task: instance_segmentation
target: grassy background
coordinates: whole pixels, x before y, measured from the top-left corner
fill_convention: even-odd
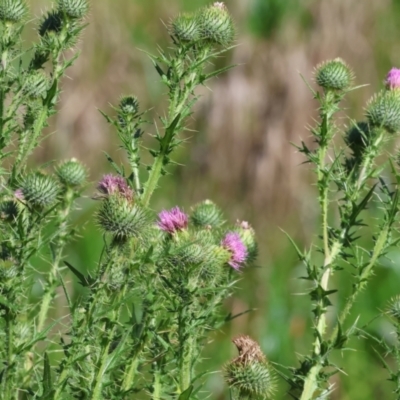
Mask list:
[[[296,278],[302,275],[302,268],[281,229],[288,231],[298,242],[300,249],[317,239],[318,209],[310,173],[290,143],[310,139],[305,125],[312,124],[316,106],[299,75],[311,80],[314,65],[328,58],[342,57],[354,68],[358,84],[371,83],[351,95],[346,105],[351,118],[361,118],[365,101],[379,88],[388,69],[400,64],[400,0],[227,0],[226,4],[236,19],[239,45],[218,64],[239,63],[237,68],[200,90],[203,96],[189,125],[198,132],[188,134],[189,142],[176,153],[175,160],[181,164],[171,169],[171,175],[164,178],[152,204],[156,210],[178,204],[186,208],[200,200],[211,198],[227,211],[227,219],[247,219],[257,231],[260,248],[259,267],[244,272],[235,297],[227,301],[227,310],[237,313],[253,307],[255,311],[236,319],[222,330],[211,335],[201,368],[217,371],[236,352],[229,340],[236,334],[247,333],[257,339],[270,359],[278,363],[295,366],[299,355],[309,352],[312,340],[309,330],[311,312],[308,297],[297,295],[305,290],[304,284]],[[163,24],[180,11],[191,11],[210,2],[200,0],[93,0],[87,28],[80,46],[82,54],[65,81],[59,114],[53,119],[49,131],[55,133],[46,139],[32,160],[32,164],[75,156],[89,165],[92,183],[109,169],[102,152],[106,149],[117,161],[124,158],[119,150],[115,132],[111,131],[97,109],[111,112],[109,103],[117,103],[119,95],[133,93],[139,97],[142,109],[152,108],[148,118],[156,123],[165,106],[164,89],[143,50],[156,51],[156,45],[168,46],[168,38]],[[393,387],[373,350],[373,343],[353,340],[348,346],[352,349],[337,355],[336,361],[348,374],[335,375],[332,379],[337,388],[331,399],[352,400],[393,398]],[[376,316],[391,296],[399,292],[400,253],[393,250],[391,260],[378,267],[373,281],[359,299],[351,318],[359,317],[361,326]],[[89,188],[74,221],[81,229],[82,237],[68,250],[68,260],[82,270],[91,270],[97,261],[102,243],[101,235],[91,220],[97,204],[89,199],[94,190],[94,182]],[[217,372],[208,376],[207,387],[213,399],[227,399],[221,374]],[[390,338],[391,326],[383,319],[378,319],[367,329]],[[349,290],[349,268],[333,279],[344,294]],[[33,15],[39,18],[41,11],[52,6],[48,0],[30,0]],[[36,38],[33,20],[25,30],[28,43]],[[281,384],[276,399],[288,398],[285,385]],[[341,300],[340,295],[336,300],[332,316]],[[148,133],[154,132],[154,127],[149,124]]]

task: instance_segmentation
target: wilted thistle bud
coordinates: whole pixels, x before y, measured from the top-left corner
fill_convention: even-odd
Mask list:
[[[210,200],[205,200],[194,207],[190,218],[193,224],[198,227],[217,227],[223,224],[222,213],[220,209]]]
[[[74,19],[79,19],[83,18],[86,14],[88,10],[88,2],[85,0],[58,0],[58,10],[66,14],[69,18]]]
[[[194,15],[190,14],[180,14],[172,21],[171,26],[171,31],[172,35],[182,42],[193,42],[199,39],[199,30],[198,19]]]
[[[389,90],[393,90],[400,89],[400,69],[396,68],[392,68],[388,73],[385,80],[385,84],[387,89]]]
[[[356,157],[361,156],[365,148],[369,144],[370,138],[372,133],[369,124],[366,122],[362,121],[356,123],[347,131],[344,139],[347,145],[353,152]]]
[[[73,158],[73,159],[66,161],[62,163],[56,167],[55,172],[61,182],[62,183],[67,186],[74,187],[81,186],[85,182],[87,175],[86,169],[80,162]]]
[[[259,346],[257,342],[245,335],[241,335],[233,340],[239,352],[239,356],[226,365],[225,364],[224,371],[225,379],[230,388],[237,393],[239,399],[246,399],[265,400],[271,398],[276,389],[276,381],[273,372]]]
[[[97,217],[99,224],[106,232],[111,234],[118,239],[126,239],[132,237],[140,237],[144,231],[149,225],[149,220],[147,212],[142,208],[118,194],[113,194],[103,201]]]
[[[26,14],[26,6],[25,1],[21,0],[1,0],[0,7],[0,20],[6,23],[16,23],[22,21]]]
[[[366,111],[366,115],[371,126],[384,128],[388,133],[395,133],[400,131],[400,92],[396,90],[392,91],[382,90],[371,99],[367,105]]]
[[[386,313],[388,315],[398,324],[400,324],[400,296],[395,296],[395,297],[391,299],[387,308]]]
[[[225,47],[229,46],[233,42],[235,35],[235,30],[233,20],[226,7],[223,2],[215,2],[212,6],[204,8],[200,11],[197,17],[201,38],[214,44],[219,44]]]
[[[24,201],[33,206],[40,208],[44,208],[52,205],[56,200],[60,189],[58,184],[52,177],[39,172],[28,174],[23,180],[20,185]]]
[[[248,254],[247,257],[247,261],[252,261],[256,258],[258,251],[257,243],[255,239],[255,234],[254,230],[251,226],[247,221],[237,221],[236,227],[235,231],[238,233],[244,245],[246,246]]]
[[[9,222],[9,223],[14,221],[18,214],[18,206],[15,201],[11,200],[8,200],[0,202],[0,220],[5,222]]]
[[[62,31],[63,22],[63,18],[61,13],[56,11],[50,11],[43,19],[39,27],[39,33],[41,37],[47,36],[51,34],[57,34]]]
[[[318,85],[327,90],[344,90],[348,88],[351,84],[353,78],[353,74],[351,70],[347,64],[340,58],[336,58],[336,59],[328,61],[322,63],[316,67],[315,75],[315,79]]]
[[[42,97],[46,94],[48,86],[47,79],[46,75],[42,72],[35,72],[34,74],[28,75],[23,85],[23,91],[26,96],[32,99],[37,99]]]

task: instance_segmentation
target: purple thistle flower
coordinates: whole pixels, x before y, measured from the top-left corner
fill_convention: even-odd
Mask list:
[[[117,193],[121,195],[125,198],[129,200],[133,199],[133,192],[131,188],[127,185],[126,181],[123,177],[110,174],[102,176],[104,177],[99,181],[97,188],[100,192],[107,195],[111,195]]]
[[[158,215],[159,221],[157,224],[159,228],[166,232],[173,233],[178,230],[182,230],[186,228],[188,224],[188,217],[179,207],[175,207],[168,211],[166,210],[161,211]]]
[[[400,69],[396,68],[392,68],[387,74],[385,82],[387,89],[392,89],[390,90],[396,89],[400,89]]]
[[[24,191],[21,188],[17,189],[14,193],[14,195],[18,200],[23,201],[25,200],[23,192]]]
[[[223,247],[231,253],[231,257],[228,262],[235,270],[239,270],[241,266],[245,261],[248,255],[247,249],[245,245],[241,239],[239,234],[236,232],[228,232],[221,243],[222,247]]]

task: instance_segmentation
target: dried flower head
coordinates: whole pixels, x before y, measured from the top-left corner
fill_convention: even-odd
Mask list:
[[[234,269],[239,270],[242,264],[246,261],[248,254],[247,249],[240,236],[238,232],[228,232],[224,238],[221,243],[222,247],[223,247],[231,253],[231,257],[228,262]]]
[[[231,340],[237,348],[240,355],[232,361],[234,362],[239,362],[244,363],[256,361],[264,362],[266,359],[258,343],[247,335],[240,335]]]
[[[170,233],[174,233],[176,231],[182,230],[187,228],[188,222],[188,217],[179,207],[175,207],[168,211],[166,210],[161,211],[158,216],[159,219],[158,224],[159,228],[166,232]]]
[[[126,199],[131,200],[133,197],[133,192],[131,188],[127,185],[126,181],[123,177],[110,174],[108,174],[103,176],[103,177],[98,184],[97,188],[101,193],[107,195],[118,194]]]

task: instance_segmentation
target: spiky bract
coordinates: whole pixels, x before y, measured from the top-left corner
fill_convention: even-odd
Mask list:
[[[318,85],[327,90],[344,90],[349,88],[353,79],[353,74],[351,70],[347,64],[340,58],[335,59],[324,62],[316,67],[315,75],[315,79]]]
[[[37,99],[42,97],[46,94],[48,87],[48,83],[46,75],[42,72],[35,72],[34,74],[28,75],[24,82],[23,89],[24,94],[32,99]]]
[[[239,234],[242,241],[246,247],[248,255],[247,256],[247,262],[254,261],[257,256],[258,252],[258,248],[257,243],[255,237],[255,231],[247,221],[238,221],[236,225],[235,231]]]
[[[66,14],[69,18],[76,19],[80,19],[84,17],[87,13],[88,9],[88,2],[85,0],[58,0],[58,7],[60,11]]]
[[[120,100],[119,107],[122,113],[124,114],[128,114],[135,115],[138,113],[139,109],[139,102],[136,96],[128,95],[130,96],[123,96]]]
[[[354,123],[346,133],[345,138],[344,137],[346,143],[353,152],[355,156],[361,155],[367,145],[369,144],[372,133],[369,123],[364,121]]]
[[[201,39],[205,40],[213,44],[218,44],[227,47],[233,42],[235,35],[235,27],[231,16],[223,3],[216,3],[213,5],[202,9],[199,13],[197,17],[200,30]]]
[[[119,239],[123,239],[131,237],[139,237],[149,225],[149,218],[148,213],[144,209],[118,194],[110,196],[103,201],[97,217],[100,226],[108,233]]]
[[[24,0],[2,0],[0,4],[0,20],[7,23],[15,23],[19,22],[23,20],[26,14],[27,9],[26,8],[26,4]]]
[[[171,26],[171,31],[172,35],[182,42],[193,42],[199,39],[200,35],[198,20],[194,15],[190,14],[180,14],[172,21]]]
[[[13,222],[17,216],[18,214],[18,206],[16,202],[12,200],[8,200],[0,202],[0,220],[6,222]]]
[[[63,17],[61,12],[55,11],[50,11],[43,19],[39,27],[39,34],[43,37],[53,33],[53,34],[57,34],[62,31],[63,23]]]
[[[209,200],[205,200],[195,206],[191,215],[191,221],[195,226],[200,227],[218,227],[224,222],[222,218],[222,213],[220,209],[216,205],[216,204]]]
[[[75,159],[71,159],[62,163],[56,167],[55,172],[59,179],[64,185],[72,187],[76,187],[82,185],[85,181],[87,176],[87,172],[85,167],[81,163]]]
[[[381,127],[390,133],[395,133],[400,131],[400,92],[396,90],[390,91],[382,90],[369,101],[366,111],[366,115],[370,124],[375,127]]]
[[[50,206],[55,203],[60,187],[56,180],[52,177],[44,174],[40,172],[36,172],[28,175],[22,179],[20,186],[23,196],[24,200],[30,205],[40,208],[44,208]]]
[[[392,318],[393,318],[396,323],[400,324],[400,296],[395,296],[395,297],[391,299],[387,308],[386,313]]]

